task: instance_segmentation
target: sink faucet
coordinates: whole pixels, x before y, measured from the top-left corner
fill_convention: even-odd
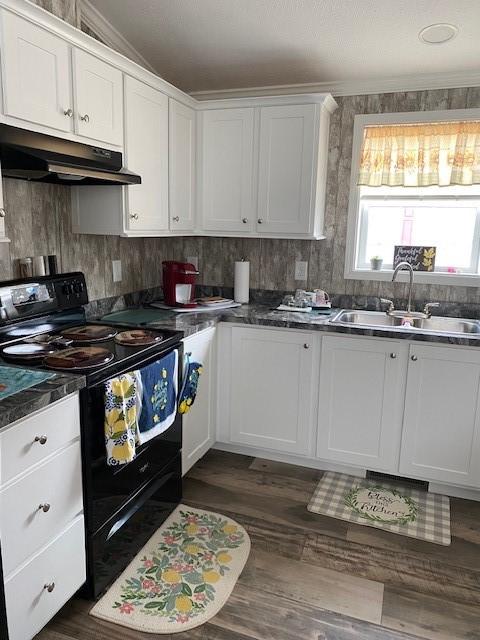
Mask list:
[[[409,271],[409,289],[407,307],[407,312],[411,313],[412,292],[413,286],[414,274],[413,269],[410,263],[402,261],[395,267],[392,278],[393,283],[396,279],[398,272],[402,270],[406,270]]]

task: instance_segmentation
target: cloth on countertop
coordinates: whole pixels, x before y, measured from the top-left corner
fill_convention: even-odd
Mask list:
[[[107,381],[104,386],[105,390],[105,413],[104,426],[107,457],[107,465],[114,466],[125,464],[134,459],[138,428],[137,381],[137,372],[129,372]]]
[[[141,445],[167,430],[171,426],[175,419],[177,411],[177,400],[178,390],[177,386],[178,368],[178,351],[174,350],[160,360],[140,369],[140,374],[142,389],[142,409],[139,419],[137,437],[138,441]]]
[[[185,357],[186,361],[184,375],[184,381],[179,400],[179,413],[184,414],[188,412],[193,404],[194,404],[198,388],[199,378],[203,371],[203,364],[194,361],[190,361],[190,354],[188,352]]]

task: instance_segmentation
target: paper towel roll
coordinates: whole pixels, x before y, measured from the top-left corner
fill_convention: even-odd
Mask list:
[[[235,261],[234,278],[234,301],[240,303],[249,303],[249,281],[250,263],[247,261]]]

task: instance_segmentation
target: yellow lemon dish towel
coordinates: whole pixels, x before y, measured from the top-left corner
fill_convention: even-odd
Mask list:
[[[125,464],[134,459],[137,437],[138,426],[137,379],[136,372],[130,372],[105,382],[105,420],[104,425],[107,456],[107,465],[112,466]]]

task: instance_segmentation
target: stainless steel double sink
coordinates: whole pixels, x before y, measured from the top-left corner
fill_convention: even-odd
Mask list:
[[[387,330],[393,328],[414,332],[427,332],[433,334],[440,334],[459,335],[471,337],[480,337],[480,321],[467,319],[447,317],[433,316],[429,318],[412,318],[408,324],[405,323],[405,318],[390,316],[383,312],[342,310],[328,321],[331,325],[336,325]]]

